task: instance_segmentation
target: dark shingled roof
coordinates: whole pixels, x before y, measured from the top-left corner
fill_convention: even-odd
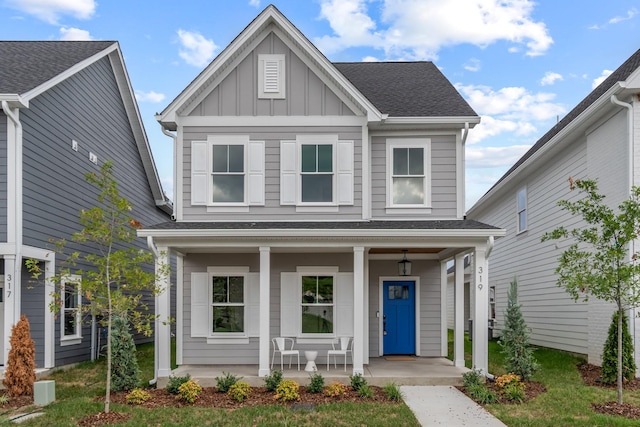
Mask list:
[[[23,94],[39,86],[80,62],[90,57],[112,45],[115,41],[0,41],[0,94]]]
[[[623,81],[627,79],[633,71],[640,67],[640,49],[639,49],[579,103],[561,120],[544,135],[496,182],[487,193],[488,193],[497,185],[511,174],[522,164],[553,138],[557,134],[568,125],[619,81]]]
[[[376,62],[342,63],[338,62],[333,64],[382,114],[387,114],[391,117],[437,117],[478,116],[448,80],[432,62]]]
[[[148,229],[159,230],[272,230],[276,229],[285,230],[301,229],[318,230],[379,230],[383,229],[412,230],[444,229],[449,230],[495,230],[499,228],[473,220],[444,220],[422,221],[364,221],[342,222],[167,222],[148,227]]]

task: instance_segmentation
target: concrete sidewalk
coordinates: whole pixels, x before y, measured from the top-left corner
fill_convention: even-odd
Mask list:
[[[411,409],[422,426],[441,426],[454,427],[463,426],[506,427],[506,425],[453,386],[401,386],[400,389],[403,394],[405,403]]]

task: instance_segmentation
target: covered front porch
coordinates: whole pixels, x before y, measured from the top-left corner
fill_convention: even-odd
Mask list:
[[[449,359],[434,357],[407,357],[402,360],[381,357],[369,358],[369,364],[364,365],[364,370],[362,375],[370,385],[383,386],[391,382],[400,385],[446,385],[453,386],[462,385],[462,374],[470,370],[464,367],[456,367]],[[264,378],[258,376],[258,365],[183,365],[172,371],[172,375],[181,376],[188,374],[203,386],[208,387],[216,387],[216,377],[223,377],[228,373],[238,377],[255,387],[264,386]],[[335,369],[332,363],[330,369],[326,371],[326,365],[319,364],[317,372],[308,372],[304,370],[303,358],[301,358],[301,368],[298,372],[295,360],[290,369],[286,363],[282,372],[285,379],[293,379],[302,385],[307,385],[312,374],[317,373],[323,376],[327,385],[336,380],[347,385],[350,381],[349,376],[353,374],[349,359],[346,372],[340,363]],[[158,386],[165,387],[168,378],[163,378],[158,381]],[[274,370],[281,367],[274,365]]]

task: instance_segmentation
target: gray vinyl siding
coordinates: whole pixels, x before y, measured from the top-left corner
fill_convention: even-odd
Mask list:
[[[107,160],[114,161],[114,175],[121,195],[127,198],[133,206],[132,216],[145,226],[167,221],[168,216],[156,208],[108,57],[102,59],[30,101],[30,108],[22,111],[24,167],[23,201],[24,245],[51,249],[50,238],[69,240],[72,233],[79,230],[78,215],[81,209],[96,206],[96,190],[84,180],[86,172],[99,172],[100,166]],[[56,366],[89,358],[90,337],[86,335],[80,345],[60,347],[59,324],[56,328]],[[98,156],[98,166],[89,161],[89,151]],[[139,237],[135,245],[146,250],[146,242]],[[68,250],[85,248],[69,242]],[[78,142],[78,152],[72,150],[72,139]],[[32,331],[44,326],[41,324],[32,324]],[[44,296],[44,289],[36,291]]]
[[[423,137],[431,139],[431,179],[428,183],[431,187],[432,210],[428,216],[435,218],[457,218],[457,212],[456,135],[429,135]],[[385,210],[387,203],[387,151],[386,142],[387,138],[402,138],[402,136],[373,136],[371,140],[371,189],[372,217],[379,218],[402,216],[398,214],[387,214]],[[420,136],[411,136],[412,139]]]
[[[0,111],[0,242],[7,242],[7,122],[8,118],[4,113]]]
[[[574,302],[562,288],[558,287],[555,272],[558,258],[571,241],[540,242],[542,234],[560,225],[571,229],[584,224],[580,219],[560,210],[556,203],[562,199],[577,200],[579,193],[569,191],[567,177],[598,179],[600,192],[606,195],[606,203],[615,207],[628,196],[628,162],[625,112],[607,118],[559,152],[552,152],[530,170],[536,171],[522,176],[518,182],[501,191],[500,197],[474,210],[470,218],[491,223],[507,230],[507,236],[496,241],[490,260],[490,284],[496,286],[498,333],[504,324],[503,314],[506,307],[508,285],[514,276],[518,277],[519,299],[526,322],[531,329],[532,344],[586,354],[590,363],[600,364],[602,351],[613,309],[612,304],[591,298],[589,302]],[[516,235],[516,191],[524,186],[528,189],[528,230]]]
[[[204,221],[211,220],[214,214],[216,220],[282,220],[288,217],[292,220],[318,219],[327,220],[337,220],[362,219],[362,132],[360,127],[346,127],[241,127],[218,127],[214,128],[204,127],[189,127],[185,129],[183,137],[185,142],[182,173],[184,185],[183,200],[184,205],[183,216],[183,221]],[[284,140],[295,140],[297,135],[304,134],[337,134],[340,140],[354,141],[354,205],[340,206],[338,213],[296,213],[296,207],[289,205],[284,206],[280,204],[280,142]],[[230,214],[218,213],[213,214],[208,212],[206,206],[191,206],[191,141],[205,141],[208,135],[214,134],[223,135],[249,135],[250,140],[265,141],[265,206],[250,206],[248,213],[234,213]]]
[[[330,115],[337,116],[344,115],[353,116],[354,114],[322,80],[280,39],[271,32],[262,42],[239,63],[190,113],[191,116],[326,116]],[[258,99],[258,58],[259,54],[285,54],[286,95],[285,99]]]

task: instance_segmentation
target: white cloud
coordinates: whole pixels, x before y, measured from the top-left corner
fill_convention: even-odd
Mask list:
[[[136,99],[140,102],[148,102],[157,103],[162,102],[165,98],[165,94],[155,92],[155,91],[144,92],[140,91],[135,91],[135,95]]]
[[[475,58],[471,58],[464,66],[464,69],[471,72],[476,72],[480,70],[481,68],[481,61]]]
[[[250,0],[249,3],[249,5],[255,7],[259,7],[260,5],[260,0]]]
[[[592,89],[594,89],[606,79],[613,71],[614,70],[608,70],[606,69],[602,71],[601,75],[593,80],[592,85]]]
[[[367,45],[384,51],[388,58],[435,59],[439,50],[443,47],[466,43],[484,47],[498,41],[505,40],[511,43],[510,52],[514,47],[526,49],[526,55],[533,56],[543,54],[553,42],[544,23],[534,21],[532,17],[534,3],[524,0],[449,0],[445,2],[438,0],[382,0],[381,13],[383,28],[377,28],[376,23],[368,14],[368,0],[321,0],[321,17],[328,21],[335,34],[316,39],[315,44],[327,54],[351,47]]]
[[[540,84],[543,86],[549,85],[553,85],[556,81],[560,81],[563,80],[563,76],[561,74],[554,72],[546,72],[542,79],[541,78]]]
[[[51,24],[56,24],[61,16],[68,15],[78,19],[88,19],[92,17],[98,4],[93,0],[7,0],[7,4],[11,7],[37,17],[42,20]]]
[[[467,146],[465,152],[465,160],[468,167],[475,168],[511,167],[532,145],[512,145],[514,146],[496,147],[471,147]]]
[[[198,67],[202,67],[208,64],[213,58],[214,51],[218,48],[213,41],[214,40],[207,39],[199,33],[187,31],[180,29],[178,31],[178,36],[182,47],[179,51],[179,56],[189,64]]]
[[[89,31],[76,28],[72,27],[61,27],[59,31],[60,31],[60,40],[67,41],[86,41],[93,40],[93,38],[90,34]]]
[[[638,14],[638,10],[635,8],[631,8],[633,9],[628,10],[626,16],[617,16],[613,18],[612,18],[607,22],[610,24],[616,24],[621,22],[624,21],[632,19],[634,16]]]

